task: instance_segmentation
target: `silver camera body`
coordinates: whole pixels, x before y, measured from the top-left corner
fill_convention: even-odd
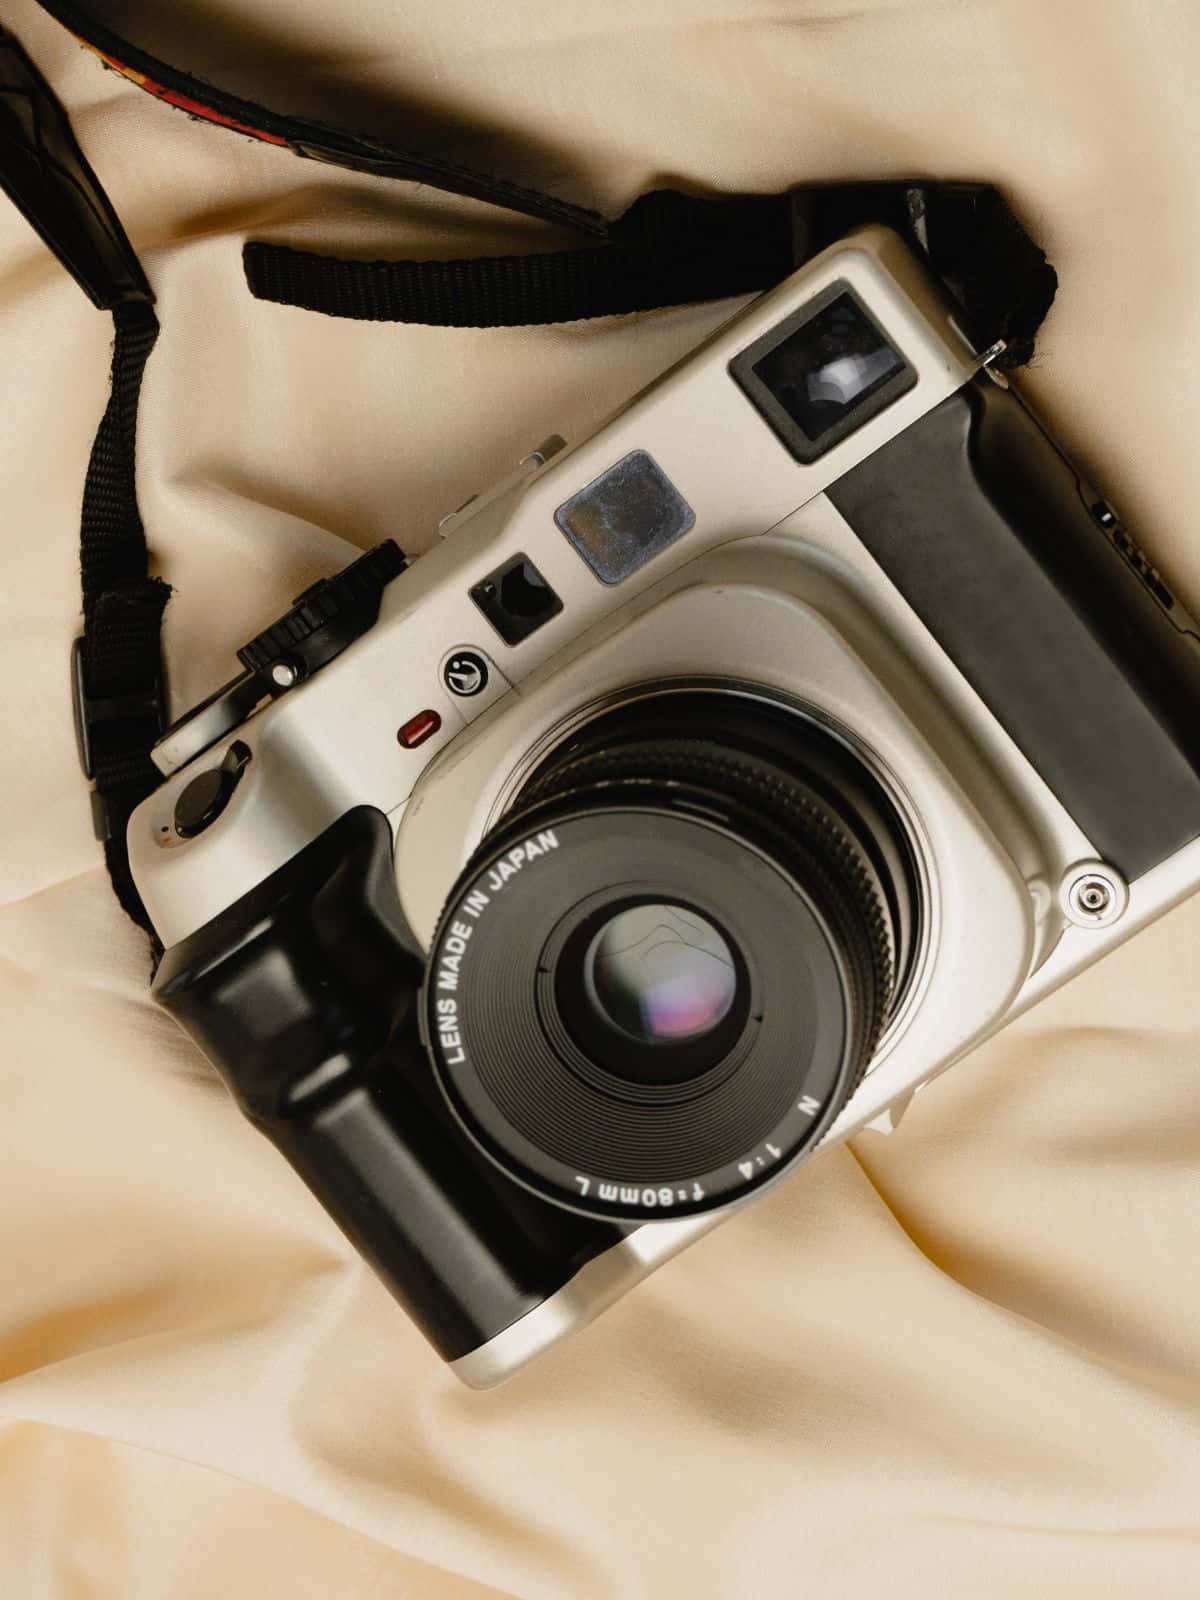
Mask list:
[[[166,780],[134,813],[127,836],[134,880],[166,952],[159,996],[169,1005],[198,968],[195,947],[351,813],[366,807],[386,818],[399,908],[417,954],[447,950],[443,911],[459,876],[555,751],[618,712],[635,727],[640,704],[718,695],[734,716],[766,704],[849,752],[892,807],[907,840],[915,902],[905,961],[862,1077],[814,1138],[790,1155],[763,1138],[735,1155],[753,1186],[713,1209],[695,1206],[676,1172],[654,1182],[601,1168],[575,1174],[578,1209],[613,1225],[594,1250],[564,1254],[560,1277],[441,1348],[467,1383],[494,1383],[591,1316],[806,1155],[865,1129],[889,1132],[915,1091],[1021,1012],[1200,884],[1200,793],[1186,740],[1184,709],[1197,704],[1196,630],[1163,580],[958,326],[954,306],[896,233],[872,226],[848,236],[751,304],[580,445],[528,456],[511,478],[446,518],[434,548],[382,587],[376,620],[317,671],[298,673],[284,650],[248,690],[218,698],[166,734],[155,756]],[[174,1005],[265,1131],[282,1100],[276,1083],[269,1114],[241,1080],[228,1035]],[[496,900],[556,851],[537,827],[486,867]],[[314,1182],[310,1166],[277,1140],[378,1266],[386,1252],[361,1217],[345,1222],[345,1185]],[[1142,680],[1104,632],[1115,610],[1158,665]],[[812,347],[865,324],[883,343],[827,359],[814,381]],[[788,408],[801,378],[829,425],[809,439]],[[1133,814],[1126,792],[1133,767],[1157,797],[1158,819]],[[951,522],[927,549],[916,546],[932,504]],[[1029,438],[1034,501],[1012,488]],[[979,496],[982,534],[954,509],[966,493]],[[411,1310],[423,1291],[381,1266]],[[798,338],[800,378],[772,355]],[[338,1097],[306,1086],[318,1122]],[[473,1162],[495,1158],[485,1141],[462,1137]],[[457,1046],[459,1013],[451,1008],[442,1055]],[[233,982],[204,1005],[237,1008]],[[1057,507],[1069,507],[1070,541],[1060,539]],[[327,1052],[322,1083],[341,1082]],[[596,1209],[600,1189],[626,1200]],[[472,1005],[466,973],[455,1006]],[[221,947],[246,949],[246,929]],[[1094,724],[1097,697],[1112,713]],[[434,1273],[455,1287],[454,1265]]]

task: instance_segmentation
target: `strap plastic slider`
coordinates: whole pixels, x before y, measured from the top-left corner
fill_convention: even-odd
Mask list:
[[[72,701],[77,751],[82,772],[89,780],[95,777],[93,731],[100,725],[117,722],[154,722],[157,732],[164,731],[166,724],[166,700],[164,675],[160,667],[151,686],[125,694],[103,697],[91,697],[86,687],[84,665],[84,637],[74,639],[71,652]],[[150,740],[140,741],[148,745]]]

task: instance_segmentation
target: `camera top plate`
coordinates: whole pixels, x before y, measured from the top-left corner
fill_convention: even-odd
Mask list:
[[[133,814],[128,835],[132,871],[164,943],[183,937],[275,870],[353,805],[370,804],[390,814],[403,804],[427,766],[472,722],[553,657],[582,641],[639,594],[719,545],[767,531],[960,387],[979,361],[955,320],[953,306],[899,236],[887,228],[869,226],[822,253],[774,290],[758,298],[582,444],[554,456],[508,496],[489,503],[384,590],[377,624],[345,650],[336,663],[270,702],[235,731],[255,758],[217,823],[183,843],[173,829],[174,800],[194,775],[191,763],[175,773]],[[730,362],[800,308],[840,282],[848,286],[918,375],[914,386],[811,464],[797,463],[729,375]],[[615,463],[635,451],[645,451],[695,514],[694,524],[619,584],[604,584],[555,523],[557,510]],[[528,559],[561,605],[527,635],[510,645],[488,625],[471,591],[519,558]],[[450,692],[440,670],[451,653],[477,649],[489,665],[486,691],[469,699]],[[397,729],[424,711],[437,717],[437,731],[410,749],[397,740]],[[218,743],[199,760],[219,764],[224,752]]]

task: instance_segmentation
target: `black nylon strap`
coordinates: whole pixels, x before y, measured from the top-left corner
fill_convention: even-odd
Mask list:
[[[751,291],[782,279],[792,268],[792,232],[786,196],[696,199],[669,190],[645,195],[607,229],[608,244],[574,250],[449,261],[359,261],[339,259],[254,241],[244,247],[244,264],[250,289],[257,297],[351,318],[474,327],[551,323],[712,299]]]
[[[96,305],[112,311],[115,327],[111,395],[92,448],[84,489],[81,519],[82,634],[72,652],[74,709],[79,750],[86,775],[94,779],[93,816],[115,890],[125,911],[152,934],[151,925],[131,880],[124,828],[131,811],[161,780],[148,754],[163,725],[164,701],[159,632],[169,586],[148,576],[148,551],[136,500],[135,443],[138,400],[144,368],[158,334],[152,294],[118,218],[76,141],[61,105],[16,40],[0,27],[0,184]]]
[[[959,300],[980,349],[1004,339],[1007,348],[999,364],[1014,367],[1030,359],[1035,334],[1054,297],[1057,275],[994,187],[913,181],[812,187],[774,195],[727,198],[695,197],[664,189],[642,197],[608,228],[608,244],[551,253],[441,261],[354,261],[256,241],[245,245],[244,265],[250,290],[259,298],[355,319],[482,327],[551,323],[733,296],[770,287],[830,243],[864,222],[886,222],[906,237]]]
[[[148,576],[148,553],[135,493],[135,448],[138,401],[144,368],[160,329],[151,304],[133,301],[115,307],[111,395],[92,448],[83,496],[81,550],[84,626],[77,659],[77,719],[86,732],[87,765],[94,782],[93,814],[115,891],[126,912],[148,931],[153,932],[131,878],[125,840],[126,824],[134,808],[162,781],[150,758],[150,748],[165,726],[165,691],[160,644],[161,618],[171,590],[163,580]]]

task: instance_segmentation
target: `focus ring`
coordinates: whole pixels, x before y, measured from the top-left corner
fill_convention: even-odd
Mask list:
[[[435,1074],[463,1128],[508,1175],[560,1205],[627,1222],[693,1214],[749,1195],[819,1143],[861,1081],[891,1009],[899,936],[888,871],[849,784],[808,729],[771,740],[777,727],[706,725],[699,705],[689,727],[626,726],[613,742],[558,750],[474,854],[449,897],[432,944],[421,1016]],[[625,969],[626,991],[653,1017],[655,980],[663,1016],[704,1008],[704,989],[646,974],[688,970],[656,955],[680,936],[674,914],[689,914],[721,937],[737,974],[730,1010],[698,1031],[639,1036],[594,987],[596,938],[638,907],[654,908],[649,932],[618,935],[618,954],[644,949]]]

